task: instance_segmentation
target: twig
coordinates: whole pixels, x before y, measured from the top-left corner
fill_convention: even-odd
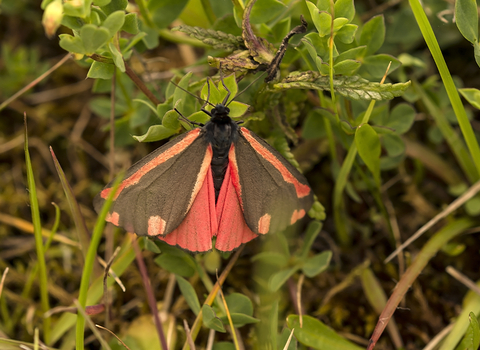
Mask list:
[[[131,350],[130,349],[116,334],[110,330],[104,327],[97,324],[95,326],[98,328],[102,329],[108,332],[114,336],[127,350]]]
[[[196,349],[192,337],[190,329],[186,320],[184,319],[183,321],[184,325],[185,333],[186,331],[187,340],[191,349],[194,350]]]
[[[477,194],[480,190],[480,180],[472,186],[463,194],[455,200],[446,208],[429,221],[428,223],[423,226],[414,234],[385,259],[384,263],[386,264],[396,256],[400,252],[433,226],[439,221],[450,214],[457,209],[467,201]]]
[[[43,74],[41,75],[16,93],[1,104],[0,105],[0,111],[2,110],[13,101],[15,100],[22,95],[27,91],[35,86],[41,81],[48,76],[62,65],[72,56],[69,52],[66,56],[65,56],[57,63]]]

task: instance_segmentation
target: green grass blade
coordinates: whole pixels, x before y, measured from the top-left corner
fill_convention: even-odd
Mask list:
[[[84,309],[86,308],[88,291],[91,277],[96,257],[98,246],[103,233],[104,228],[106,224],[105,218],[112,203],[115,194],[123,177],[122,173],[115,181],[111,191],[102,209],[96,222],[86,256],[82,276],[78,300],[80,306]],[[76,333],[76,350],[84,350],[84,337],[85,319],[82,314],[77,314]]]
[[[50,151],[59,177],[67,199],[75,224],[79,238],[81,249],[85,259],[87,248],[89,247],[90,241],[88,230],[85,223],[84,219],[74,195],[73,191],[67,180],[63,171],[54,153],[52,148],[50,146]]]
[[[459,124],[472,158],[475,164],[476,169],[475,180],[478,180],[480,175],[480,148],[470,123],[467,117],[466,112],[445,61],[440,48],[428,19],[421,5],[419,0],[408,0],[423,36],[436,64],[448,95]]]
[[[442,111],[432,100],[418,84],[414,82],[415,89],[429,113],[435,121],[436,126],[437,126],[454,154],[460,166],[471,183],[476,182],[476,180],[478,175],[473,162],[464,143],[449,122],[446,116]]]
[[[25,146],[24,146],[26,165],[27,177],[32,217],[32,221],[34,228],[34,232],[38,266],[39,266],[39,278],[40,292],[42,311],[47,312],[50,308],[48,297],[48,283],[45,258],[44,253],[44,247],[42,235],[42,227],[41,225],[39,209],[34,176],[28,147],[28,139],[26,119],[25,117]],[[43,319],[43,324],[44,340],[46,344],[50,344],[51,334],[51,319],[47,317]]]

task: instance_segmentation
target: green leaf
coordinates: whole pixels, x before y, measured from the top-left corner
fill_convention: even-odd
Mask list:
[[[274,292],[278,291],[283,284],[298,270],[298,267],[295,267],[283,270],[277,272],[270,277],[268,284],[270,291]]]
[[[309,258],[305,261],[305,263],[302,268],[303,273],[308,277],[312,278],[313,277],[326,270],[329,266],[332,255],[332,251],[326,251],[321,253],[320,253]]]
[[[312,32],[304,36],[301,40],[305,45],[305,46],[313,60],[318,56],[322,57],[323,59],[327,59],[329,54],[328,47],[328,38],[322,38],[316,33]]]
[[[171,130],[177,130],[180,126],[179,116],[177,112],[174,110],[170,110],[163,116],[162,121],[162,125],[167,128]]]
[[[173,135],[176,134],[176,130],[166,128],[165,126],[161,125],[154,125],[149,127],[148,131],[143,135],[139,136],[133,136],[134,139],[140,142],[152,142],[162,140],[168,138]]]
[[[197,316],[201,309],[201,306],[194,288],[193,287],[187,280],[182,277],[178,275],[175,275],[178,284],[181,292],[190,308]]]
[[[335,62],[340,62],[346,59],[350,59],[357,60],[362,57],[364,56],[364,51],[365,53],[366,46],[360,46],[348,50],[343,52],[338,56],[336,57]]]
[[[139,33],[139,28],[137,15],[134,13],[130,13],[125,15],[125,18],[124,23],[121,29],[122,30],[130,34],[135,35]]]
[[[473,88],[462,88],[464,89],[459,89],[460,92],[463,97],[474,107],[478,109],[480,109],[480,90]]]
[[[316,139],[323,138],[326,134],[324,117],[321,113],[331,113],[325,110],[314,109],[309,112],[307,116],[303,125],[302,132],[302,139]]]
[[[244,103],[236,101],[232,101],[228,106],[230,110],[229,116],[232,118],[238,118],[242,116],[246,113],[250,106]]]
[[[249,316],[253,316],[253,305],[251,301],[247,296],[240,293],[233,293],[225,297],[226,302],[230,313],[235,313],[244,314]]]
[[[338,17],[334,19],[333,30],[334,33],[338,32],[339,30],[343,28],[344,25],[348,24],[348,18]]]
[[[377,79],[381,79],[385,74],[391,61],[390,67],[388,71],[389,74],[398,68],[402,63],[396,58],[390,55],[386,54],[379,54],[365,57],[363,61],[362,70],[364,70],[374,78]]]
[[[359,41],[359,45],[363,45],[367,46],[366,54],[367,56],[371,55],[381,48],[383,44],[385,37],[385,26],[384,19],[383,15],[374,16],[374,17],[364,24],[360,37]]]
[[[268,22],[273,19],[279,16],[288,7],[281,2],[277,0],[264,0],[256,2],[251,11],[250,20],[251,24],[259,24]]]
[[[343,43],[347,44],[351,44],[354,41],[356,32],[358,28],[358,26],[354,24],[346,24],[336,33],[335,38]]]
[[[475,217],[479,215],[480,213],[480,198],[478,195],[468,200],[465,204],[465,209],[468,215]]]
[[[477,2],[474,0],[455,0],[455,20],[458,28],[461,33],[469,42],[474,43],[478,42],[478,21]]]
[[[245,314],[239,313],[230,313],[230,314],[234,327],[241,327],[247,324],[257,323],[261,321],[260,320],[251,316]],[[220,319],[224,324],[228,324],[229,322],[227,315],[220,317]]]
[[[152,19],[155,24],[157,28],[162,29],[168,27],[181,13],[188,2],[188,0],[178,0],[174,1],[168,0],[158,0],[156,1],[149,1],[147,7],[152,16]]]
[[[355,135],[355,143],[358,149],[358,153],[369,169],[372,173],[375,180],[377,186],[380,187],[380,161],[381,147],[379,137],[375,131],[370,125],[366,124],[361,124],[357,129]]]
[[[113,76],[115,70],[115,66],[112,64],[105,63],[96,61],[94,61],[91,66],[87,74],[88,79],[89,78],[98,79],[111,79]]]
[[[280,269],[281,268],[286,267],[288,262],[287,259],[284,254],[277,252],[266,251],[255,255],[251,258],[251,262],[260,261],[263,263],[272,265]]]
[[[320,36],[322,37],[330,34],[330,28],[332,17],[329,13],[324,11],[320,11],[312,2],[307,1],[306,3],[308,8],[314,24]]]
[[[475,60],[478,66],[480,67],[480,44],[477,42],[475,42],[474,45],[474,54]]]
[[[214,311],[209,305],[205,304],[202,307],[203,321],[204,325],[208,328],[213,329],[219,332],[225,333],[226,331],[221,320],[217,317]]]
[[[199,111],[192,114],[188,117],[189,120],[193,122],[196,122],[200,123],[205,124],[210,120],[210,116],[209,116],[205,113],[203,111]],[[183,122],[182,123],[183,125]]]
[[[160,254],[161,252],[159,248],[152,240],[147,237],[145,237],[144,240],[144,248],[156,254]]]
[[[222,102],[224,100],[223,99],[217,87],[212,81],[208,80],[207,81],[202,88],[201,93],[200,95],[202,99],[210,102],[211,104],[215,105]],[[206,108],[207,110],[211,110],[211,106],[207,105]]]
[[[356,72],[361,65],[361,62],[350,59],[347,59],[342,61],[335,64],[334,67],[335,74],[345,75],[346,76],[350,76],[356,73]]]
[[[412,106],[406,103],[401,103],[396,105],[392,110],[385,126],[391,128],[399,135],[406,133],[411,127],[415,119],[416,113]]]
[[[108,5],[112,0],[94,0],[93,2],[95,6],[99,6],[100,7]]]
[[[302,259],[306,259],[313,243],[320,232],[323,225],[318,221],[312,221],[309,225],[305,234],[303,241],[302,249],[300,254],[300,258]]]
[[[122,54],[119,52],[115,45],[111,42],[110,42],[108,46],[114,62],[116,67],[120,68],[119,69],[122,73],[125,72],[125,65]]]
[[[190,115],[195,112],[196,102],[196,98],[191,95],[192,94],[187,93],[190,79],[192,75],[192,72],[189,72],[183,77],[178,84],[179,88],[178,86],[174,91],[173,100],[177,109],[186,117]],[[178,129],[178,126],[174,127]],[[178,120],[178,115],[176,117]]]
[[[385,149],[386,150],[389,157],[397,157],[405,153],[405,145],[402,139],[396,134],[385,134],[382,138]]]
[[[121,29],[125,22],[125,13],[123,10],[119,10],[114,12],[108,16],[102,24],[101,28],[102,27],[108,30],[110,34],[111,38],[112,37]]]
[[[107,5],[100,7],[107,16],[111,14],[116,11],[125,11],[126,8],[128,4],[128,0],[116,0],[109,2]]]
[[[223,78],[223,82],[229,91],[230,93],[229,99],[226,101],[224,101],[225,97],[227,96],[228,92],[223,85],[221,81],[219,82],[218,83],[218,90],[220,93],[221,99],[222,100],[218,102],[221,102],[227,105],[236,97],[238,91],[238,87],[235,76],[236,75],[232,74],[227,77]]]
[[[74,53],[85,54],[86,52],[81,38],[72,36],[68,34],[61,34],[59,35],[60,39],[59,44],[64,50]]]
[[[461,342],[456,349],[459,350],[475,350],[479,348],[480,340],[480,332],[478,320],[476,316],[473,312],[470,312],[468,317],[469,319],[469,325]]]
[[[63,8],[64,14],[70,16],[85,19],[90,16],[90,6],[92,2],[91,0],[84,0],[82,3],[78,4],[73,4],[73,2],[64,2],[63,4]]]
[[[161,248],[163,253],[153,260],[157,264],[164,269],[172,273],[185,277],[191,277],[196,271],[194,264],[189,260],[193,259],[187,255],[182,255],[175,252],[164,252],[165,248]]]
[[[318,320],[310,316],[303,316],[303,324],[300,328],[299,315],[289,315],[287,318],[287,324],[290,329],[294,329],[294,334],[297,340],[302,344],[308,347],[311,347],[315,349],[330,350],[361,350],[362,348],[352,343],[336,333],[335,331]]]
[[[109,39],[110,35],[109,31],[105,28],[97,27],[91,24],[86,24],[81,28],[80,32],[80,36],[82,40],[83,44],[85,48],[85,54],[90,55],[94,53],[98,49],[104,45]]]
[[[355,8],[353,0],[337,0],[335,3],[334,7],[335,11],[335,15],[338,19],[338,17],[342,17],[347,18],[350,23],[353,19],[355,15]]]

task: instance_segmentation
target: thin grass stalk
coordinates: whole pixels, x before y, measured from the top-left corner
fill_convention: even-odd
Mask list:
[[[25,154],[27,177],[32,217],[32,221],[34,228],[35,243],[37,255],[37,261],[39,268],[39,279],[41,303],[43,313],[46,313],[50,308],[48,297],[48,283],[45,258],[44,253],[44,248],[39,209],[34,176],[29,152],[28,147],[28,138],[26,116],[25,117],[25,144],[24,148]],[[43,318],[43,334],[45,343],[50,345],[51,335],[51,319],[48,317]]]
[[[424,11],[419,0],[408,0],[411,7],[418,25],[429,49],[436,64],[458,121],[459,125],[476,168],[475,180],[480,179],[480,147],[475,136],[473,129],[467,117],[466,112],[447,66],[432,28]]]
[[[235,264],[244,248],[244,245],[238,249],[232,257],[222,273],[213,287],[213,288],[207,297],[204,303],[211,306],[213,302],[216,297],[220,287],[224,282],[226,278]],[[203,314],[201,309],[195,320],[191,330],[192,339],[195,341],[196,337],[198,334],[202,325]],[[182,349],[185,350],[190,350],[190,347],[186,341]]]

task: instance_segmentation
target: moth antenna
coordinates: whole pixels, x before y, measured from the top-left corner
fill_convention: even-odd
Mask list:
[[[224,72],[220,71],[220,75],[221,81],[223,86],[227,92],[227,94],[222,103],[223,105],[227,106],[228,99],[230,98],[231,94],[231,92],[225,84],[224,81],[223,77],[223,73]]]
[[[263,76],[267,72],[264,72],[259,75],[259,76],[240,92],[231,100],[229,104],[235,100],[238,97],[242,94],[247,90]]]
[[[204,125],[204,124],[193,121],[191,121],[187,118],[175,107],[174,106],[174,110],[179,114],[180,118],[184,120],[187,123],[193,125],[197,125],[203,127]]]
[[[210,104],[212,107],[216,107],[214,105],[207,100],[202,99],[201,97],[197,96],[189,91],[181,87],[177,84],[175,82],[171,81],[172,84],[176,86],[176,87],[180,89],[197,99],[202,102],[204,102],[204,107],[206,104]]]
[[[210,81],[208,76],[207,78],[207,82],[206,80],[207,86],[207,99],[203,105],[201,109],[204,110],[206,105],[209,104],[213,107],[215,106],[209,102],[210,96]]]

